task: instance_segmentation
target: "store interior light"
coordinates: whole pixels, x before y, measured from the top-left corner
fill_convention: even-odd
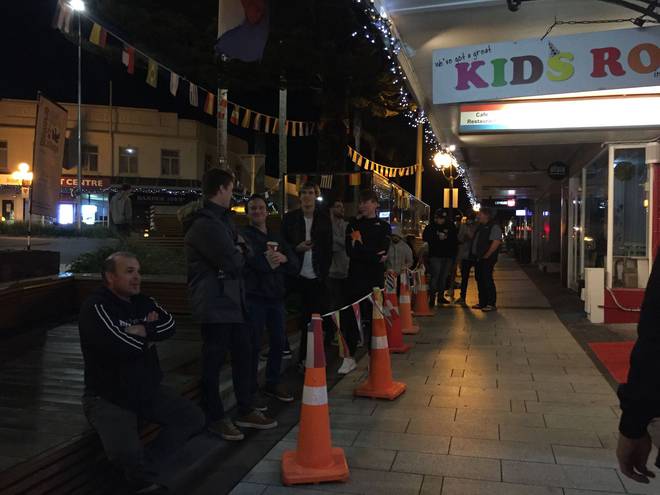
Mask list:
[[[83,12],[84,12],[86,8],[83,0],[70,0],[69,5],[74,11]]]
[[[512,190],[508,190],[507,194],[510,196],[515,196],[516,192],[516,190],[510,189]]]
[[[511,208],[515,207],[516,205],[516,200],[513,198],[511,198],[507,200],[507,206]]]
[[[127,154],[133,154],[135,153],[135,149],[131,148],[126,148],[125,150]]]

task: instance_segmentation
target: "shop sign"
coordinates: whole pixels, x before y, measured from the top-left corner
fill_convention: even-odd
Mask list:
[[[183,205],[200,196],[196,192],[184,193],[178,193],[174,194],[163,191],[163,192],[146,193],[140,192],[134,193],[133,197],[137,204],[160,205]]]
[[[104,189],[110,187],[111,181],[109,177],[93,176],[92,177],[86,176],[82,176],[81,187],[86,188],[93,188]],[[73,188],[78,186],[78,180],[76,176],[72,176],[62,175],[60,179],[60,187]]]
[[[550,164],[547,171],[549,177],[555,180],[561,180],[565,179],[568,175],[569,168],[566,163],[557,161]]]
[[[433,51],[433,103],[438,104],[492,100],[528,96],[551,95],[622,88],[654,86],[660,85],[660,26],[618,30],[553,37],[542,40],[536,38],[510,42],[492,43],[437,50]]]

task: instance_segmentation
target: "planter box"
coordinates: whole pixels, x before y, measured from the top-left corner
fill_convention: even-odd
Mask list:
[[[0,252],[0,283],[4,283],[9,282],[40,277],[45,277],[59,274],[60,253],[55,251],[23,250],[5,250]]]

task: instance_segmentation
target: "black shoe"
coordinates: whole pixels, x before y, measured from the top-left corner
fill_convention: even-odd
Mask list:
[[[496,311],[497,309],[495,306],[491,305],[487,305],[481,308],[482,312],[489,312]]]
[[[451,304],[449,300],[448,300],[444,297],[442,297],[438,299],[438,304],[443,305],[447,305]]]
[[[430,296],[428,306],[429,304],[429,308],[432,309],[434,308],[436,303],[436,299],[435,295],[431,295],[433,296]]]
[[[264,389],[264,393],[269,396],[273,397],[282,402],[292,402],[294,399],[293,395],[289,392],[285,386],[281,384],[278,384],[273,386],[268,386]]]

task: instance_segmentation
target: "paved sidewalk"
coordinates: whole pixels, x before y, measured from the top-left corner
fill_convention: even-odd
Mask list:
[[[248,475],[231,493],[235,495],[292,493],[318,495],[323,493],[421,495],[602,495],[618,493],[660,494],[660,481],[644,486],[625,479],[616,469],[615,445],[619,411],[614,391],[560,321],[538,289],[512,260],[502,259],[495,274],[499,292],[499,312],[487,314],[457,307],[440,309],[434,318],[418,318],[423,330],[411,339],[416,345],[407,355],[393,357],[394,377],[408,383],[408,391],[394,402],[352,398],[352,390],[366,373],[366,359],[361,362],[359,371],[343,379],[329,394],[334,445],[344,447],[352,473],[349,482],[293,488],[282,487],[280,480],[281,451],[295,447],[297,428],[290,432]],[[467,297],[475,302],[474,286]]]

